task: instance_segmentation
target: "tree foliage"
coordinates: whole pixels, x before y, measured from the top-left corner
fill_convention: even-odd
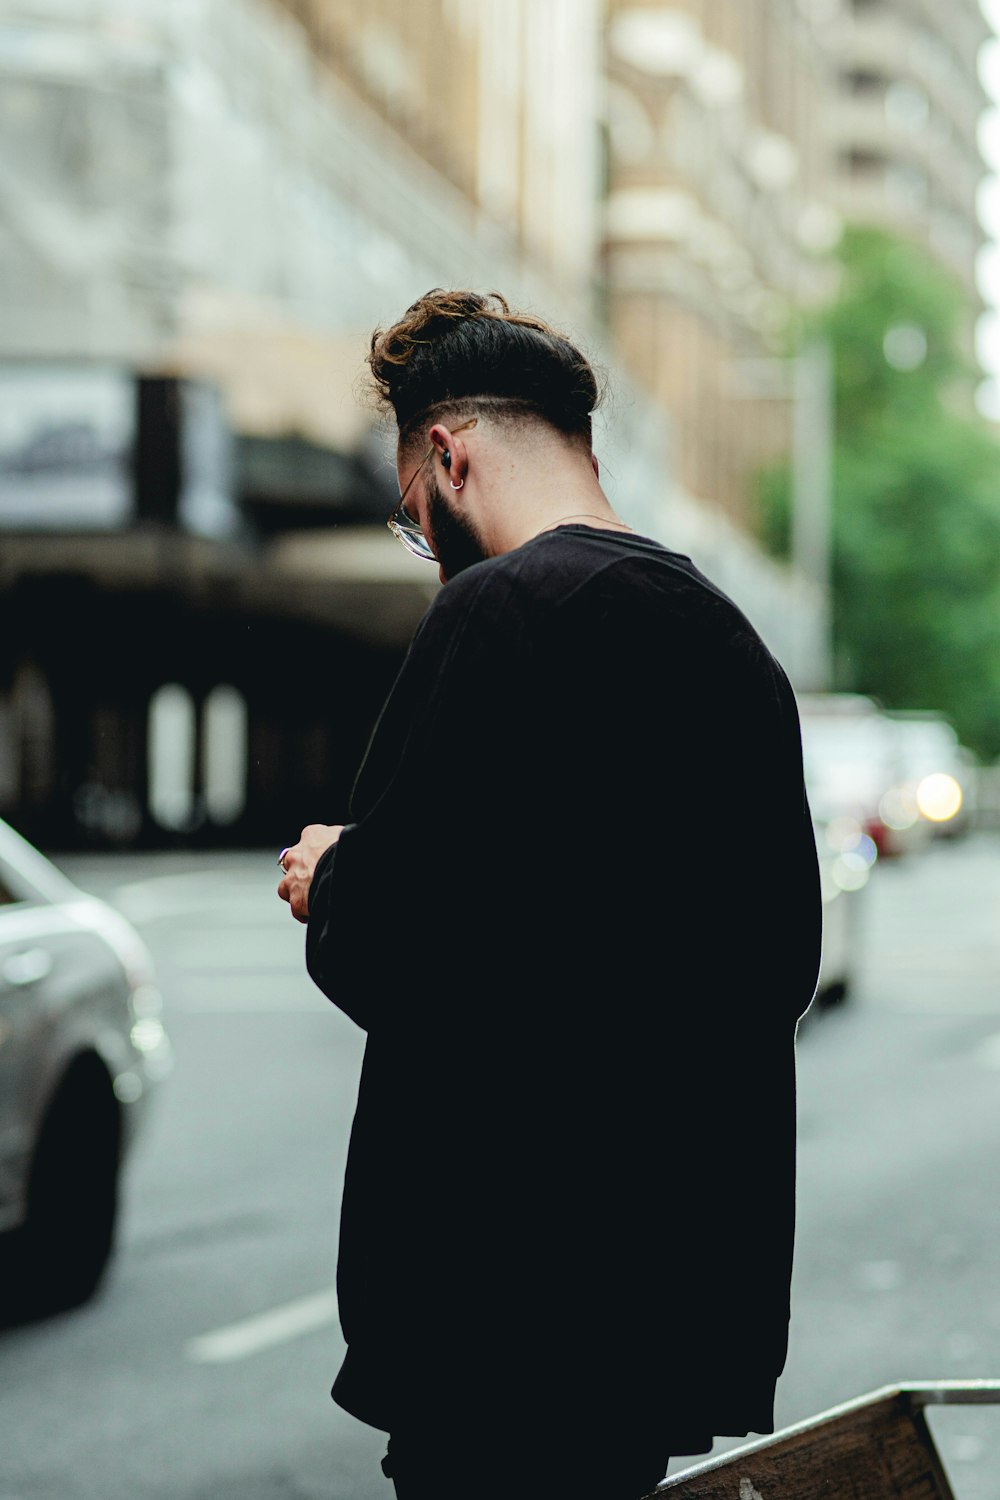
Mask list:
[[[832,348],[835,390],[832,597],[836,687],[872,694],[889,707],[935,709],[948,713],[964,742],[988,759],[1000,755],[1000,445],[994,428],[972,406],[976,369],[962,350],[969,315],[967,295],[922,249],[879,230],[856,228],[846,232],[839,249],[840,273],[837,296],[802,336],[824,336]],[[777,554],[788,554],[791,481],[788,469],[761,476],[760,537]]]

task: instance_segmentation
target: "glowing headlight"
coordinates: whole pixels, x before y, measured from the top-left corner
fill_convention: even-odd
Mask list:
[[[962,806],[963,796],[961,787],[955,778],[945,773],[934,773],[924,778],[918,786],[916,795],[919,812],[931,822],[942,823],[954,818]]]
[[[153,1052],[162,1047],[166,1039],[165,1031],[161,1023],[153,1018],[138,1019],[132,1027],[130,1035],[133,1046],[141,1053],[146,1054]]]

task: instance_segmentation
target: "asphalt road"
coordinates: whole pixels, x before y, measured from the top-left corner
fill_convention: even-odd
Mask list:
[[[363,1039],[311,986],[302,967],[303,934],[273,894],[278,872],[268,853],[77,858],[60,861],[83,886],[109,896],[140,926],[158,961],[177,1064],[128,1171],[120,1252],[103,1294],[83,1311],[0,1333],[0,1500],[391,1500],[378,1466],[385,1439],[339,1412],[327,1395],[342,1352],[332,1288],[341,1179]],[[980,835],[877,870],[865,894],[857,991],[843,1008],[807,1018],[800,1036],[800,1202],[790,1358],[778,1392],[781,1425],[882,1385],[908,1378],[1000,1376],[1000,838]],[[945,1411],[933,1420],[960,1500],[992,1498],[1000,1459],[1000,1410]]]

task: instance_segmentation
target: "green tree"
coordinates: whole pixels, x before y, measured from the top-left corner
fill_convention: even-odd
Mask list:
[[[949,714],[964,742],[988,759],[1000,755],[1000,443],[991,424],[976,414],[971,398],[977,372],[962,351],[968,296],[927,254],[909,242],[869,228],[851,228],[840,243],[838,293],[802,336],[825,336],[832,350],[835,388],[832,597],[836,687],[873,694],[888,707],[937,709]],[[791,477],[785,468],[761,476],[760,538],[777,555],[788,554]]]

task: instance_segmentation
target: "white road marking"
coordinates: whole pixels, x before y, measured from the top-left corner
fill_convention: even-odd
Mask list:
[[[189,1359],[198,1363],[225,1363],[241,1359],[326,1326],[336,1321],[338,1313],[336,1293],[331,1289],[317,1294],[301,1298],[266,1312],[216,1330],[188,1341],[185,1352]]]

